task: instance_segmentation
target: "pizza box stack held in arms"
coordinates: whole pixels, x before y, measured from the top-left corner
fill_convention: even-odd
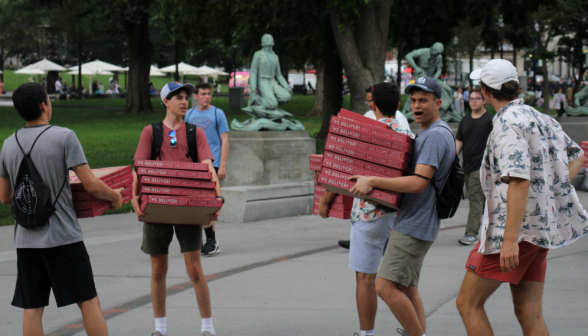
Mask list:
[[[222,200],[216,199],[215,185],[208,164],[149,160],[135,160],[134,165],[138,176],[140,199],[140,210],[147,215],[139,220],[149,223],[191,225],[205,225],[210,223],[209,215],[215,214],[222,206]]]
[[[327,190],[345,196],[351,196],[374,201],[385,206],[395,209],[399,208],[402,194],[390,191],[375,189],[365,196],[354,196],[348,191],[356,184],[348,178],[354,175],[364,176],[395,177],[405,176],[410,168],[411,155],[414,141],[410,136],[394,131],[389,125],[341,108],[340,113],[336,116],[332,117],[322,162],[322,169],[316,180],[318,184]]]
[[[316,172],[314,182],[314,199],[313,214],[319,214],[320,200],[325,191],[325,188],[319,185],[317,179],[323,167],[323,161],[324,163],[323,155],[316,154],[314,155],[310,155],[310,169]],[[349,219],[352,205],[353,203],[353,198],[348,196],[337,195],[333,200],[329,206],[329,211],[328,216],[331,217],[343,219]]]
[[[586,157],[584,164],[583,162],[583,167],[586,168],[588,168],[588,141],[581,141],[580,146],[584,152]]]
[[[70,186],[72,193],[74,208],[77,218],[85,218],[99,216],[112,208],[110,201],[97,199],[85,190],[79,179],[73,171],[69,171],[69,176]],[[122,199],[123,203],[128,203],[132,197],[132,187],[133,177],[130,166],[115,167],[96,169],[91,170],[97,178],[107,184],[110,188],[115,189],[124,188],[122,192]]]

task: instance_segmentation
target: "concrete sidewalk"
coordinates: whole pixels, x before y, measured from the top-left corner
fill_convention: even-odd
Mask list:
[[[203,267],[210,280],[214,325],[218,335],[351,335],[359,330],[355,299],[355,275],[348,267],[348,251],[336,247],[337,240],[349,238],[349,221],[333,219],[322,220],[318,216],[300,216],[242,224],[217,224],[217,235],[221,248],[221,254],[203,258]],[[82,220],[86,244],[91,257],[97,287],[103,310],[107,313],[107,321],[111,335],[149,335],[154,327],[152,307],[149,300],[151,268],[148,256],[141,252],[142,225],[132,213]],[[464,265],[471,248],[458,245],[457,240],[462,237],[469,204],[464,201],[455,217],[442,222],[442,231],[425,259],[420,287],[428,318],[428,335],[466,335],[455,306],[455,299],[465,272]],[[552,335],[587,335],[588,321],[584,316],[588,308],[588,290],[585,285],[588,274],[588,239],[583,239],[571,246],[549,252],[544,304],[544,315]],[[200,335],[200,321],[193,288],[184,284],[189,281],[178,245],[174,240],[170,249],[170,263],[167,286],[175,288],[167,300],[168,335]],[[22,310],[10,306],[15,285],[16,265],[12,241],[12,227],[1,227],[0,232],[0,324],[4,335],[22,334]],[[503,285],[486,305],[496,335],[522,335],[514,315],[508,286]],[[44,315],[45,333],[56,331],[55,335],[87,335],[77,323],[81,316],[75,305],[57,310],[53,298]],[[376,334],[396,335],[395,329],[400,326],[383,302],[379,301]],[[588,193],[579,193],[584,204],[588,204]]]

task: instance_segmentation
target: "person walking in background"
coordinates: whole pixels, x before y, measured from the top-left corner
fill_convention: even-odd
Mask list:
[[[0,94],[7,94],[7,92],[4,87],[4,83],[2,82],[0,82]]]
[[[461,87],[457,87],[456,91],[454,93],[454,104],[456,112],[458,112],[461,116],[465,115],[464,111],[464,107],[462,89]]]
[[[221,182],[226,176],[227,172],[226,168],[229,151],[229,129],[225,114],[221,109],[211,105],[212,89],[209,84],[204,83],[196,86],[196,90],[194,96],[197,102],[197,106],[190,109],[186,112],[185,121],[197,126],[205,131],[214,159],[213,165]],[[201,253],[207,255],[220,253],[220,248],[215,233],[215,221],[208,225],[203,227],[206,235],[206,242],[203,247]]]
[[[559,118],[565,114],[565,110],[567,106],[565,94],[564,96],[562,87],[557,88],[557,92],[554,96],[554,108],[557,112]]]
[[[61,79],[60,77],[56,80],[55,85],[55,92],[59,93],[61,91],[62,87]]]
[[[472,91],[471,86],[467,86],[467,87],[463,94],[464,106],[464,112],[467,113],[471,113],[472,111],[472,110],[470,106],[470,94]]]
[[[566,89],[566,106],[573,106],[573,89],[571,86]]]
[[[579,200],[575,189],[570,183],[577,175],[585,159],[582,149],[566,135],[559,123],[547,114],[541,113],[527,105],[518,97],[521,91],[516,68],[507,60],[495,59],[485,65],[480,75],[482,91],[487,103],[497,111],[493,119],[494,126],[487,142],[480,173],[487,204],[483,219],[480,240],[471,252],[465,266],[467,271],[456,301],[456,305],[464,323],[468,336],[494,335],[484,308],[485,301],[505,282],[509,283],[514,305],[514,311],[525,336],[548,336],[549,333],[542,314],[542,299],[547,264],[546,259],[549,249],[567,246],[588,234],[588,214]],[[562,279],[566,274],[557,274],[555,278]]]
[[[470,103],[472,108],[472,112],[464,117],[460,122],[456,136],[456,155],[463,151],[463,168],[466,175],[464,179],[468,194],[469,206],[469,213],[464,237],[458,240],[460,244],[467,245],[476,244],[484,208],[485,198],[480,180],[480,168],[488,137],[492,129],[492,115],[486,111],[484,104],[484,98],[480,88],[475,88],[470,95]]]
[[[395,213],[389,212],[386,209],[355,197],[351,213],[351,230],[350,234],[352,241],[349,254],[349,268],[356,272],[356,298],[359,317],[361,336],[374,335],[374,329],[377,306],[377,297],[375,287],[376,276],[383,253],[394,225]],[[409,128],[402,125],[398,120],[394,119],[400,105],[400,91],[395,83],[379,83],[370,88],[369,95],[373,98],[372,107],[375,115],[375,119],[388,125],[395,131],[414,137]],[[319,212],[322,218],[328,218],[329,206],[336,193],[326,191],[321,198]]]

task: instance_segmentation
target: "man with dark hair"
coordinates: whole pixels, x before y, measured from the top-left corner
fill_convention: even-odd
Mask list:
[[[214,167],[218,175],[219,180],[223,180],[226,176],[226,169],[229,150],[229,130],[227,121],[224,112],[211,104],[212,93],[210,84],[204,83],[196,86],[194,96],[197,102],[197,106],[187,111],[185,121],[194,124],[205,131],[214,159]],[[220,247],[215,235],[215,222],[204,227],[206,238],[206,242],[202,249],[202,254],[208,255],[220,253]]]
[[[151,290],[156,329],[151,336],[163,336],[167,334],[166,313],[166,279],[168,267],[168,260],[169,246],[175,233],[184,257],[187,273],[194,287],[202,322],[202,336],[215,336],[212,321],[212,315],[209,290],[202,267],[200,252],[202,248],[202,225],[179,225],[144,223],[143,230],[143,240],[141,248],[143,252],[150,255],[152,269]],[[189,149],[187,137],[187,126],[182,119],[185,115],[188,108],[188,102],[190,95],[196,91],[192,84],[180,84],[176,82],[167,83],[162,89],[160,96],[166,108],[166,115],[161,125],[163,129],[163,140],[161,146],[159,159],[163,161],[192,162],[192,158],[186,154]],[[221,198],[219,182],[213,164],[214,159],[204,131],[196,126],[196,144],[199,162],[208,164],[213,179],[216,183],[216,196]],[[137,150],[134,159],[152,159],[153,131],[153,125],[149,125],[143,129]],[[132,206],[140,219],[146,215],[140,211],[137,175],[133,170],[134,177]],[[218,213],[210,218],[216,221]]]
[[[480,180],[480,174],[479,172],[488,137],[492,129],[492,115],[485,110],[484,105],[484,98],[480,89],[476,88],[471,92],[470,97],[472,112],[464,117],[460,122],[456,136],[456,151],[458,155],[463,150],[463,167],[465,174],[465,185],[468,191],[469,209],[469,213],[464,237],[459,240],[459,243],[466,245],[476,244],[478,240],[478,234],[483,213],[485,198]]]
[[[440,227],[440,220],[436,211],[437,189],[442,191],[455,158],[455,144],[452,132],[447,124],[440,119],[439,109],[442,103],[441,99],[442,89],[435,79],[420,76],[415,83],[407,86],[404,92],[411,95],[411,109],[416,122],[423,128],[415,140],[410,172],[410,176],[392,178],[351,176],[357,181],[351,192],[357,195],[364,195],[376,188],[404,193],[403,199],[394,224],[394,228],[390,235],[389,242],[377,273],[376,288],[377,294],[385,301],[405,330],[399,330],[403,335],[424,336],[426,328],[426,316],[418,288],[420,273],[425,255],[437,237]],[[379,104],[377,95],[374,103]],[[436,188],[430,184],[435,182]]]
[[[23,335],[43,335],[42,318],[45,306],[49,304],[50,291],[53,291],[58,308],[76,303],[81,310],[87,335],[109,335],[95,287],[90,260],[83,241],[82,230],[75,214],[69,180],[69,168],[74,171],[84,187],[91,195],[99,199],[110,201],[113,209],[118,209],[122,204],[121,189],[113,190],[94,176],[87,162],[81,144],[73,131],[49,124],[52,114],[52,107],[45,89],[40,83],[26,83],[16,89],[12,97],[15,109],[26,122],[26,126],[5,140],[0,153],[0,199],[3,204],[22,209],[22,205],[14,195],[14,190],[20,190],[24,185],[15,185],[21,164],[25,153],[29,154],[51,196],[51,202],[55,204],[55,211],[44,225],[32,228],[24,227],[17,222],[15,226],[14,242],[17,254],[17,282],[12,306],[24,308]],[[30,196],[35,200],[37,194]]]
[[[351,240],[349,256],[349,268],[356,272],[356,295],[360,324],[361,336],[374,335],[375,318],[377,309],[377,297],[375,287],[376,275],[384,250],[393,227],[396,214],[388,211],[384,208],[357,198],[354,201],[351,213]],[[373,99],[372,106],[377,120],[387,124],[394,130],[414,137],[409,128],[404,128],[394,117],[400,105],[398,88],[395,83],[379,83],[370,88]],[[329,205],[336,194],[326,191],[321,200],[319,212],[322,218],[328,218]]]
[[[487,103],[497,111],[493,119],[494,126],[487,143],[480,172],[482,184],[486,198],[486,209],[484,213],[480,240],[470,254],[465,266],[467,271],[456,302],[468,335],[492,335],[493,331],[484,309],[485,302],[503,282],[509,283],[516,315],[524,335],[545,336],[549,334],[542,313],[542,299],[546,270],[546,257],[550,249],[569,245],[588,234],[588,214],[570,182],[576,177],[585,159],[582,149],[566,135],[561,126],[556,120],[524,104],[524,100],[517,97],[520,91],[516,67],[506,60],[496,59],[486,63],[480,74],[482,90]]]

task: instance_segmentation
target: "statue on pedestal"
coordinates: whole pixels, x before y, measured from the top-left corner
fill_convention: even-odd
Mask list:
[[[440,114],[442,119],[447,122],[459,122],[462,118],[461,114],[456,111],[454,105],[453,93],[451,87],[439,80],[443,66],[442,55],[444,48],[443,43],[437,42],[430,48],[425,48],[414,50],[405,56],[407,62],[415,71],[415,78],[426,77],[435,78],[441,87],[442,91]],[[402,112],[410,121],[414,121],[414,117],[411,110],[410,103],[410,99],[408,99],[405,104]]]
[[[588,85],[574,95],[574,101],[575,107],[568,106],[566,109],[566,115],[571,117],[572,116],[588,116]],[[586,55],[586,63],[588,66],[588,52]]]
[[[274,43],[273,37],[269,34],[265,34],[262,38],[262,49],[255,53],[252,62],[250,69],[250,93],[248,106],[241,109],[253,118],[243,122],[235,120],[231,123],[232,130],[249,131],[272,130],[274,131],[293,130],[304,130],[304,126],[298,121],[290,119],[292,114],[283,110],[278,108],[279,105],[289,102],[293,95],[286,80],[281,73],[278,56],[272,50]]]

